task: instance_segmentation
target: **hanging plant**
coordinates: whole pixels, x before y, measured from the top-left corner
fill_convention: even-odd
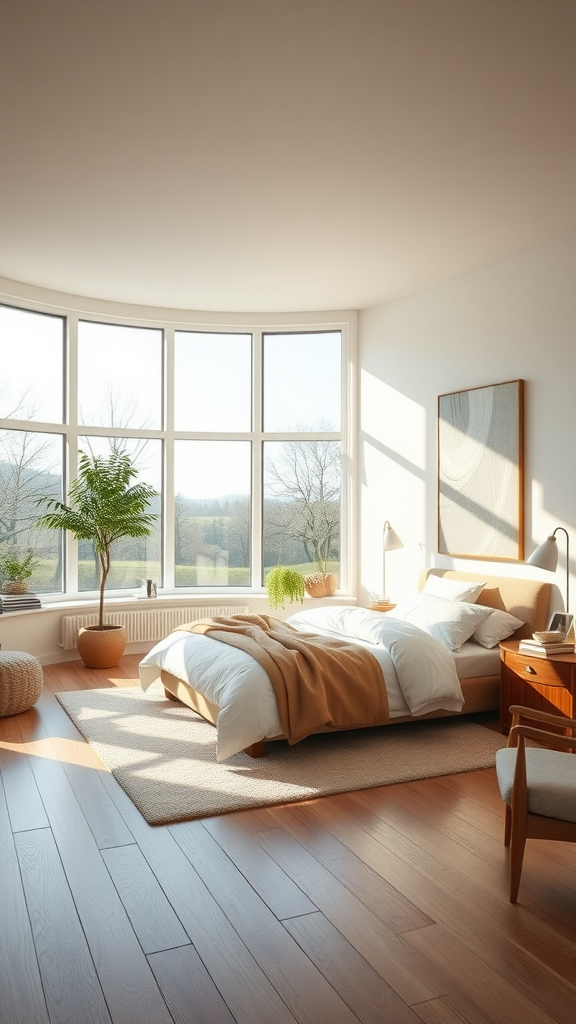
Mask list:
[[[265,582],[269,603],[272,608],[284,607],[286,599],[290,602],[299,601],[303,604],[305,593],[304,577],[298,570],[283,566],[277,565],[267,574]]]

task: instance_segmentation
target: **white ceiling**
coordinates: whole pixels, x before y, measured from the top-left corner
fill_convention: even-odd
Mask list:
[[[0,54],[1,117],[0,274],[10,279],[91,297],[188,309],[256,312],[361,308],[409,294],[576,225],[575,59],[576,5],[573,0],[49,0],[2,0]]]

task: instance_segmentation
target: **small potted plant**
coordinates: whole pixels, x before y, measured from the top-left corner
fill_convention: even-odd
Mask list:
[[[108,457],[91,456],[79,451],[78,473],[69,490],[69,505],[48,496],[39,498],[36,505],[44,505],[48,511],[37,521],[37,526],[57,530],[66,529],[78,540],[92,541],[100,563],[100,591],[98,625],[79,630],[78,649],[86,668],[108,668],[116,666],[124,651],[126,640],[125,627],[104,623],[104,595],[111,564],[111,547],[114,541],[124,537],[142,537],[148,535],[159,514],[148,512],[150,500],[158,494],[151,485],[132,482],[138,473],[127,452],[114,449]]]
[[[336,575],[327,569],[327,551],[323,556],[318,556],[317,561],[318,570],[314,573],[304,576],[305,589],[309,596],[316,598],[328,596],[332,596],[335,592],[337,583]]]
[[[1,592],[7,594],[18,594],[25,593],[28,589],[28,581],[39,564],[33,549],[28,549],[23,553],[14,545],[5,545],[0,552],[0,575],[2,582]]]
[[[286,599],[290,602],[299,601],[303,604],[305,593],[305,584],[303,575],[296,569],[280,565],[276,565],[266,576],[265,581],[269,604],[274,609],[280,607],[284,608]]]

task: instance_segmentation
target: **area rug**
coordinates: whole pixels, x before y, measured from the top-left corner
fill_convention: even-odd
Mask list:
[[[452,718],[313,736],[291,747],[284,740],[270,743],[265,758],[253,759],[241,752],[220,765],[216,761],[215,728],[190,710],[167,699],[157,683],[144,694],[139,688],[111,688],[60,693],[55,695],[74,723],[149,823],[160,824],[215,815],[236,810],[300,801],[326,795],[484,768],[494,765],[495,751],[506,744],[503,735],[465,719]]]

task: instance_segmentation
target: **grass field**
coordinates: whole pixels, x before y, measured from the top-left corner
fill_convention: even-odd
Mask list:
[[[143,563],[134,561],[117,561],[112,564],[107,584],[107,591],[126,589],[138,590],[147,577],[159,583],[161,570],[158,562]],[[175,565],[175,583],[177,587],[213,586],[218,587],[250,587],[250,571],[248,567],[232,567],[221,570],[222,576],[214,575],[214,582],[198,582],[199,571],[197,566]],[[29,582],[30,591],[40,593],[53,593],[60,592],[60,586],[54,580],[57,564],[55,559],[44,559]],[[93,562],[84,561],[79,563],[79,591],[84,592],[99,589]],[[303,563],[293,567],[305,575],[316,572],[318,567],[313,563]],[[328,571],[338,573],[340,563],[332,562],[328,564]],[[204,568],[200,566],[200,579],[207,579]],[[266,575],[272,565],[265,568]]]

